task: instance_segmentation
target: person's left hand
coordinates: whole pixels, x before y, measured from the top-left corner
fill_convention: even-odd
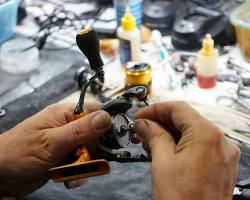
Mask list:
[[[111,127],[111,119],[108,113],[104,111],[96,111],[100,107],[96,105],[87,105],[86,108],[88,115],[78,120],[74,120],[73,110],[75,105],[69,104],[58,104],[49,106],[37,114],[21,123],[12,129],[0,136],[0,196],[6,196],[17,197],[26,195],[34,191],[46,183],[49,179],[48,173],[49,169],[58,165],[62,159],[78,146],[82,144],[87,144],[94,141]]]

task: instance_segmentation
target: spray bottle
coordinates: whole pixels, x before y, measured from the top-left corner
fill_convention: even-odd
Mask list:
[[[129,9],[127,6],[125,14],[121,21],[121,26],[118,28],[117,33],[120,43],[119,51],[120,55],[120,58],[122,66],[124,66],[130,61],[137,62],[135,61],[140,61],[140,49],[141,43],[140,32],[138,28],[136,26],[136,21],[134,17],[131,13]]]
[[[164,70],[164,74],[165,72],[166,74],[167,85],[169,89],[173,89],[177,87],[177,77],[169,61],[169,55],[167,50],[163,44],[162,41],[162,36],[159,30],[153,30],[151,40],[154,45],[158,50],[160,55],[161,63]]]
[[[202,88],[206,88],[206,89],[215,87],[216,86],[217,78],[218,58],[218,52],[214,47],[214,42],[210,34],[207,34],[203,41],[202,48],[199,52],[198,54],[197,65],[197,73],[198,85]]]

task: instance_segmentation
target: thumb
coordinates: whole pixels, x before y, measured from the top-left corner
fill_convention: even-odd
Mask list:
[[[110,116],[107,112],[103,111],[99,111],[93,112],[77,120],[71,122],[61,127],[55,128],[53,133],[48,135],[50,135],[50,141],[51,145],[53,148],[51,151],[58,154],[59,155],[64,156],[69,154],[72,150],[78,146],[95,140],[103,134],[107,132],[111,126],[111,120]]]
[[[173,138],[164,128],[154,121],[141,119],[136,121],[136,133],[141,137],[142,137],[144,145],[146,145],[149,149],[152,159],[161,160],[163,156],[167,156],[168,157],[174,155],[174,153],[176,145]]]

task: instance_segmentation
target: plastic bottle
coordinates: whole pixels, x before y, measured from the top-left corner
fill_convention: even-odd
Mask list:
[[[218,58],[218,52],[214,47],[214,42],[210,34],[207,34],[204,40],[203,39],[202,49],[199,51],[197,61],[197,78],[199,87],[207,89],[212,88],[216,86],[217,78]]]
[[[118,28],[117,33],[120,42],[119,51],[120,55],[120,59],[122,66],[124,66],[130,61],[137,62],[135,61],[140,61],[140,51],[141,43],[140,32],[138,28],[136,26],[136,21],[134,17],[131,13],[129,9],[130,8],[127,8],[125,14],[122,19],[121,22],[121,26]]]

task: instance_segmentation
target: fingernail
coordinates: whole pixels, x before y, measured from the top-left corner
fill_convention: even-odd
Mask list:
[[[95,114],[94,118],[92,122],[92,125],[95,130],[99,130],[106,129],[109,125],[110,127],[111,121],[110,117],[108,113],[104,111],[98,111],[96,115]]]
[[[136,123],[136,131],[139,136],[144,136],[148,134],[148,125],[146,121],[144,120],[138,120]]]
[[[131,137],[131,142],[134,144],[140,144],[142,142],[142,138],[137,135],[138,134],[133,134],[132,139]]]

